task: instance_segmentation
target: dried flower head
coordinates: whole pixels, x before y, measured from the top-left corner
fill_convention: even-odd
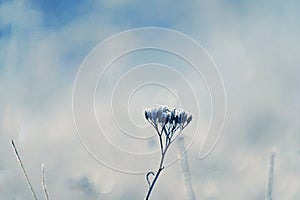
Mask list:
[[[144,113],[145,115],[146,120],[157,130],[159,134],[165,133],[167,137],[173,136],[176,134],[174,134],[178,129],[181,131],[191,122],[192,118],[192,114],[191,114],[186,111],[182,109],[178,109],[174,108],[170,109],[169,107],[165,105],[161,105],[161,106],[146,109]],[[159,128],[161,128],[161,131],[159,131]],[[168,138],[171,139],[173,138]]]

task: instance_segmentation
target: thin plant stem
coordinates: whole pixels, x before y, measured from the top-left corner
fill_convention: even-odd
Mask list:
[[[46,182],[45,174],[45,170],[44,163],[41,164],[42,178],[42,185],[45,197],[46,200],[50,200],[48,193]]]
[[[163,148],[163,139],[162,141],[163,130],[160,132],[158,132],[159,139],[161,150],[161,158],[159,166],[154,178],[151,184],[149,184],[149,189],[146,196],[146,200],[149,200],[151,193],[155,185],[160,174],[164,168],[164,161],[166,153],[171,143],[166,143],[165,148]],[[148,177],[147,176],[147,181],[149,181]],[[166,141],[168,141],[167,138]]]
[[[29,179],[26,171],[24,167],[18,152],[13,140],[11,140],[11,143],[13,148],[18,161],[20,166],[21,166],[22,170],[27,182],[27,184],[35,200],[38,200],[37,196]]]
[[[150,186],[147,194],[146,199],[147,200],[150,198],[151,193],[158,178],[161,172],[164,168],[163,165],[163,163],[164,155],[161,159],[161,160],[157,173],[156,172],[155,177],[152,182]]]
[[[192,185],[190,173],[189,168],[187,155],[185,151],[184,141],[184,137],[183,136],[179,136],[181,137],[178,137],[177,142],[178,154],[180,167],[184,184],[185,191],[187,200],[195,200],[195,197]]]
[[[150,186],[149,187],[148,194],[147,192],[146,200],[149,200],[151,193],[160,174],[164,168],[163,163],[164,163],[164,159],[168,148],[169,146],[168,144],[163,152],[162,150],[162,154],[159,166],[154,178]]]
[[[273,199],[272,195],[273,191],[273,187],[274,171],[274,164],[276,152],[276,151],[275,147],[274,149],[271,153],[270,155],[269,172],[268,182],[267,187],[266,196],[266,200],[271,200]]]

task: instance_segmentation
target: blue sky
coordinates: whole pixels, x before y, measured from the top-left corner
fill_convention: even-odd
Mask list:
[[[203,131],[209,126],[210,108],[209,96],[202,81],[189,65],[173,55],[152,51],[141,51],[123,56],[107,70],[95,93],[97,111],[95,115],[103,121],[103,130],[115,145],[110,145],[102,135],[98,134],[88,115],[82,115],[82,123],[90,130],[81,134],[83,139],[87,139],[95,154],[116,167],[122,168],[142,169],[148,166],[154,167],[157,160],[155,154],[143,163],[128,162],[134,157],[121,156],[115,146],[131,151],[144,152],[153,151],[157,146],[155,140],[131,141],[122,133],[126,131],[135,135],[150,135],[154,132],[143,119],[142,111],[143,107],[162,102],[171,105],[179,105],[172,92],[181,97],[181,104],[196,116],[186,133],[186,142],[193,142],[188,151],[190,170],[196,199],[264,199],[267,178],[269,154],[275,146],[278,150],[275,160],[274,199],[298,200],[300,196],[300,147],[299,127],[300,111],[299,49],[300,39],[299,2],[295,0],[281,1],[236,1],[232,0],[196,1],[139,1],[135,0],[71,1],[14,0],[0,2],[0,194],[0,199],[30,199],[31,195],[9,144],[10,139],[14,138],[39,197],[43,197],[40,182],[40,164],[45,162],[48,187],[52,199],[143,199],[147,186],[143,175],[133,175],[116,172],[96,162],[82,147],[76,134],[72,111],[72,94],[75,77],[84,59],[100,42],[113,35],[129,29],[151,26],[174,29],[190,36],[204,47],[217,65],[224,82],[227,98],[227,118],[222,137],[210,156],[200,161],[197,156],[204,133],[195,131],[197,126]],[[183,199],[185,194],[178,164],[173,164],[163,173],[153,194],[153,199]],[[135,45],[143,39],[133,37],[108,47],[102,54],[94,56],[91,62],[94,66],[91,77],[105,67],[99,65],[103,55],[113,56],[116,49]],[[89,89],[79,94],[83,104],[93,106],[85,95],[93,84],[89,78],[83,79],[82,87]],[[150,85],[131,93],[144,81],[152,80],[166,84],[168,89]],[[134,71],[135,65],[152,62],[169,65],[169,69],[154,65]],[[176,41],[168,44],[188,50],[186,42]],[[161,35],[152,35],[154,41],[169,42]],[[109,114],[113,111],[119,112],[115,119]],[[198,53],[190,49],[187,54],[192,56]],[[187,87],[185,80],[191,81],[192,89]],[[197,99],[188,95],[194,89]],[[214,141],[216,135],[209,135],[208,140]],[[80,113],[85,113],[85,107],[78,107]],[[200,135],[193,141],[192,134]],[[176,155],[175,149],[169,156]],[[196,102],[201,109],[196,109]]]
[[[132,27],[149,26],[158,26],[167,27],[172,26],[172,22],[176,20],[180,20],[180,16],[187,15],[188,11],[189,5],[178,2],[168,2],[168,3],[157,1],[148,2],[138,1],[123,3],[120,1],[100,1],[96,3],[92,1],[71,1],[31,1],[30,3],[32,7],[42,11],[45,25],[56,27],[60,27],[81,16],[90,14],[91,11],[109,16],[112,23],[116,25],[128,25]],[[167,16],[165,14],[166,8],[170,11]],[[98,4],[95,10],[94,4]]]

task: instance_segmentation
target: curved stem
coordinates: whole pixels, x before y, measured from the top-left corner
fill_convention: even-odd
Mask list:
[[[144,200],[149,200],[151,193],[160,174],[164,168],[163,163],[164,163],[164,159],[168,148],[169,146],[168,144],[163,152],[162,150],[162,155],[158,169],[152,182],[147,193],[146,199]]]
[[[152,191],[157,180],[161,172],[164,168],[163,166],[164,156],[166,154],[163,154],[161,159],[159,167],[156,174],[155,175],[155,176],[149,188],[146,198],[146,200],[148,200]]]

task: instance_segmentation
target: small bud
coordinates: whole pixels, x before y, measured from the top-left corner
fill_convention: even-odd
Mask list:
[[[151,112],[152,114],[152,121],[155,122],[156,122],[157,118],[157,109],[155,108],[151,110],[153,111]]]
[[[158,122],[160,120],[162,113],[163,115],[162,106],[160,106],[157,110],[157,114]]]
[[[174,107],[171,112],[172,117],[174,118],[176,113],[176,109]]]
[[[168,117],[166,113],[162,113],[161,117],[159,118],[159,122],[163,124],[165,124],[167,120],[167,116]]]
[[[169,112],[168,115],[168,121],[171,125],[173,122],[174,117],[171,112]]]
[[[179,122],[179,120],[178,115],[175,115],[174,120],[175,124],[178,124]]]
[[[146,120],[148,120],[149,119],[148,114],[147,112],[149,111],[145,110],[144,112]]]
[[[171,113],[169,112],[167,112],[167,122],[171,123],[172,121]]]
[[[187,113],[185,112],[183,112],[183,116],[182,123],[184,124],[186,122],[187,118]]]
[[[192,114],[190,114],[187,120],[187,124],[185,125],[187,125],[191,122],[192,118]]]
[[[179,123],[182,124],[184,123],[184,115],[185,113],[182,109],[179,113]]]
[[[152,114],[150,110],[147,110],[147,115],[149,120],[152,120]]]
[[[169,108],[165,105],[162,106],[162,111],[164,112],[168,112],[169,110]]]

